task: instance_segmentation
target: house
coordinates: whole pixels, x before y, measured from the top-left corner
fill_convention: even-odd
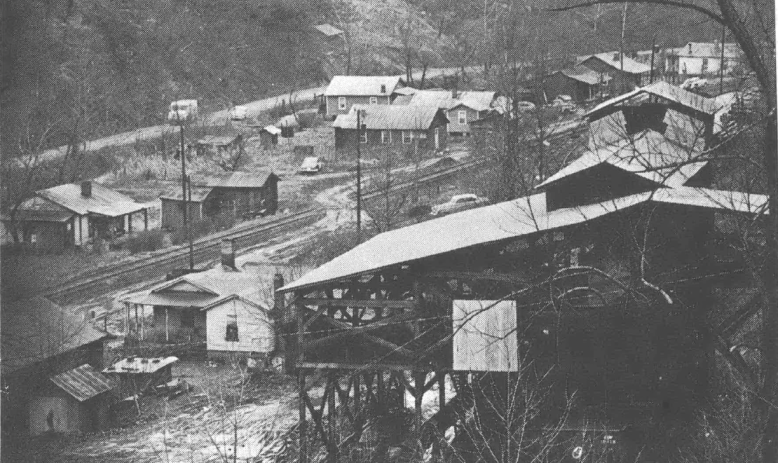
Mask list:
[[[205,344],[210,357],[221,357],[233,355],[266,357],[275,349],[275,335],[272,319],[260,285],[258,274],[235,270],[231,266],[224,264],[214,269],[185,275],[157,285],[148,291],[123,298],[121,302],[143,306],[153,306],[153,326],[145,329],[156,342]],[[222,262],[228,262],[229,257]]]
[[[2,220],[7,223],[16,223],[23,241],[44,249],[58,249],[76,246],[82,246],[97,238],[109,240],[117,236],[133,232],[133,218],[142,215],[145,230],[148,226],[148,206],[135,202],[132,198],[92,181],[84,181],[79,184],[65,184],[34,192],[34,196],[24,201],[19,207],[14,215],[4,215]]]
[[[601,87],[606,86],[611,79],[609,75],[603,74],[601,75],[594,71],[582,65],[578,65],[570,69],[562,70],[554,72],[545,79],[543,83],[547,99],[552,102],[558,95],[569,95],[576,102],[581,103],[596,98],[601,92]]]
[[[99,372],[103,366],[103,343],[110,335],[92,326],[91,321],[67,311],[42,296],[29,299],[3,302],[0,318],[2,334],[2,371],[4,390],[2,397],[2,417],[3,439],[54,432],[70,433],[102,430],[106,428],[113,384]]]
[[[398,105],[356,105],[349,114],[337,116],[333,124],[335,131],[335,149],[347,149],[356,146],[357,142],[361,143],[367,146],[393,146],[418,144],[419,148],[439,150],[445,148],[447,135],[446,126],[448,120],[443,110],[436,106]],[[362,127],[358,135],[357,128],[357,110],[363,111],[360,121]]]
[[[398,96],[393,104],[399,105],[436,106],[444,110],[449,122],[447,128],[448,134],[456,136],[471,136],[470,122],[486,117],[494,108],[497,92],[491,91],[467,91],[459,92],[455,89],[451,91],[441,90],[417,90],[406,95]]]
[[[599,82],[604,82],[606,74],[611,78],[608,85],[609,90],[613,94],[620,94],[642,85],[648,79],[651,69],[649,65],[643,64],[617,52],[607,52],[592,55],[583,59],[579,64],[592,70],[600,76]]]
[[[237,218],[252,218],[256,216],[272,215],[276,212],[278,205],[278,178],[272,171],[250,172],[239,172],[238,171],[198,175],[192,175],[191,184],[191,193],[187,199],[189,220],[198,221],[224,214]],[[181,188],[175,188],[160,197],[162,206],[161,221],[162,228],[169,229],[178,228],[182,222],[183,205]]]
[[[713,42],[690,42],[679,48],[671,49],[666,58],[665,65],[667,72],[677,75],[690,76],[718,75],[721,70],[722,56],[722,46],[720,41]],[[729,74],[741,61],[741,52],[739,46],[735,43],[725,43],[723,48],[724,60],[724,73]]]
[[[334,76],[324,93],[326,107],[325,116],[330,118],[349,113],[354,104],[387,105],[391,104],[396,96],[395,91],[404,86],[404,81],[398,76]]]
[[[272,125],[268,125],[259,130],[260,145],[265,149],[271,149],[278,144],[278,136],[282,134],[282,129]]]
[[[220,155],[224,153],[230,153],[236,151],[243,151],[245,147],[243,138],[241,134],[223,136],[209,135],[198,140],[195,145],[197,153],[200,156],[211,154],[215,154]]]

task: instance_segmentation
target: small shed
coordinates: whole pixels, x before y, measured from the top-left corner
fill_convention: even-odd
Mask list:
[[[318,25],[314,26],[315,29],[328,39],[333,39],[343,35],[344,31],[336,27],[335,27],[328,23]]]
[[[273,125],[269,125],[264,127],[259,130],[260,145],[265,149],[270,149],[278,144],[278,139],[282,132],[283,131],[279,128]]]
[[[610,81],[610,91],[619,94],[629,91],[639,86],[643,85],[644,78],[647,78],[651,70],[650,66],[646,64],[640,63],[618,52],[607,52],[589,56],[579,63],[600,75],[608,75],[612,78]]]
[[[567,69],[554,72],[544,80],[544,88],[549,102],[560,95],[567,95],[571,96],[573,100],[580,103],[595,98],[600,91],[600,87],[608,83],[612,78],[606,74],[599,74],[584,66],[579,65],[571,69]]]
[[[202,156],[212,153],[219,154],[236,150],[241,150],[245,148],[242,135],[240,134],[222,136],[208,135],[198,140],[195,144],[198,156]]]
[[[104,370],[102,372],[115,378],[119,384],[118,390],[122,397],[134,395],[144,391],[151,387],[168,382],[172,380],[172,365],[179,360],[174,356],[167,357],[146,358],[138,357],[129,357],[122,359]]]

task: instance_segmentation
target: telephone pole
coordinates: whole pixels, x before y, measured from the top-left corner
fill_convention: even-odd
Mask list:
[[[361,155],[360,151],[362,124],[361,123],[362,110],[357,108],[357,135],[356,139],[357,167],[357,181],[356,206],[357,240],[357,244],[361,243]]]
[[[181,118],[178,107],[176,110],[176,121],[180,129],[180,142],[181,172],[182,178],[181,182],[182,188],[182,222],[183,226],[186,231],[187,238],[189,245],[189,269],[194,270],[193,244],[191,230],[188,219],[188,199],[191,199],[191,186],[187,189],[188,177],[186,173],[186,156],[185,149],[184,126],[184,122]]]

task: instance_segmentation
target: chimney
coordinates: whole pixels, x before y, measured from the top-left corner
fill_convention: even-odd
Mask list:
[[[385,84],[381,84],[380,89],[380,93],[386,93],[386,86]]]
[[[614,53],[613,57],[613,61],[619,61],[620,59],[620,54],[618,53]]]
[[[457,86],[455,86],[452,88],[451,95],[452,99],[457,99],[458,97],[458,91]]]
[[[688,43],[688,54],[691,55],[692,53],[692,43],[690,43],[692,42]]]
[[[234,239],[223,239],[221,245],[221,264],[232,269],[236,269],[235,264],[235,248]]]
[[[92,188],[91,181],[82,181],[81,184],[81,195],[84,197],[91,197]]]

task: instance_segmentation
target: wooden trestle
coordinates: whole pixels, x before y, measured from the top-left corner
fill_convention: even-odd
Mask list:
[[[297,333],[296,340],[287,343],[287,360],[293,360],[297,371],[299,392],[299,461],[304,463],[310,461],[312,448],[326,448],[329,463],[338,461],[338,456],[360,441],[369,417],[375,417],[376,410],[405,409],[405,391],[414,397],[414,414],[411,428],[415,434],[411,437],[422,443],[422,396],[437,383],[440,391],[438,399],[441,410],[445,404],[445,379],[450,367],[450,349],[441,349],[450,344],[450,304],[437,304],[425,303],[417,280],[376,275],[366,283],[355,281],[350,285],[337,284],[333,287],[296,293],[291,305],[295,307]],[[324,391],[321,397],[312,398],[308,390],[312,376],[318,384],[324,381]],[[379,442],[374,452],[387,452],[386,443]]]

